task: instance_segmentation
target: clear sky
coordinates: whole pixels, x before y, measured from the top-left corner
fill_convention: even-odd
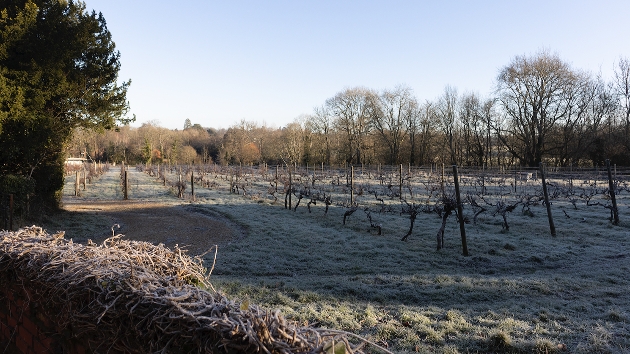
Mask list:
[[[121,56],[120,80],[133,80],[128,95],[132,111],[137,117],[136,126],[151,120],[169,129],[182,129],[186,118],[205,127],[226,128],[244,120],[281,128],[303,114],[310,114],[327,99],[346,88],[361,86],[381,91],[401,84],[411,87],[420,101],[437,99],[448,85],[456,88],[459,93],[474,92],[486,97],[492,94],[497,73],[517,55],[532,55],[544,50],[557,54],[575,68],[612,78],[614,65],[622,57],[630,58],[630,2],[626,0],[581,0],[413,1],[395,1],[294,0],[290,1],[188,0],[177,1],[153,0],[85,0],[88,9],[103,13]]]

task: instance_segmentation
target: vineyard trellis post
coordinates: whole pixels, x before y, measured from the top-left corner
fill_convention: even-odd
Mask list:
[[[517,166],[515,163],[514,170],[514,193],[518,192],[517,191],[517,184],[518,178],[517,180],[518,173]]]
[[[74,192],[75,197],[78,196],[79,196],[79,171],[76,171],[75,174],[75,194]]]
[[[125,170],[124,172],[123,189],[123,196],[124,200],[128,200],[128,171]]]
[[[182,183],[183,182],[182,177],[182,170],[180,165],[178,175],[178,182],[177,186],[178,190],[178,198],[183,198],[183,194]]]
[[[403,199],[402,191],[403,179],[402,170],[403,168],[401,163],[399,166],[399,199]]]
[[[195,201],[195,197],[194,182],[194,169],[192,169],[191,172],[191,197],[193,202]]]
[[[291,165],[287,164],[287,169],[289,176],[289,181],[288,200],[288,209],[291,210],[292,208],[292,191],[293,193],[292,184],[292,174]]]
[[[351,166],[350,183],[350,206],[352,207],[354,204],[354,166]]]
[[[549,224],[551,236],[556,236],[556,231],[551,211],[551,205],[549,201],[549,197],[546,183],[545,168],[544,164],[541,161],[539,164],[541,176],[542,184],[543,188],[544,200],[546,207]]]
[[[485,184],[485,164],[482,164],[482,172],[481,179],[482,185],[481,194],[484,195],[486,191]]]
[[[276,165],[275,172],[275,191],[277,194],[278,190],[278,171],[279,167],[280,166]]]
[[[618,225],[619,223],[619,219],[617,206],[615,193],[614,190],[614,184],[611,171],[610,160],[606,159],[607,172],[608,176],[609,186],[609,192],[612,204],[613,219],[613,223],[614,225]]]
[[[442,164],[441,182],[441,188],[442,194],[444,197],[445,193],[445,167],[443,162]]]
[[[234,167],[232,167],[229,169],[230,177],[230,190],[229,192],[230,194],[235,193],[234,188],[235,183],[234,180],[235,170],[234,172]]]
[[[465,226],[464,222],[463,211],[460,194],[459,181],[458,174],[457,165],[453,165],[453,173],[455,189],[458,215],[460,230],[462,244],[463,254],[465,256],[469,256],[467,245]]]

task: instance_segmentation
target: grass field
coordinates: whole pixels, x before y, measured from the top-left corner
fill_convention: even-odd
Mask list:
[[[282,201],[274,202],[269,196],[249,197],[230,193],[221,179],[213,189],[196,187],[196,202],[177,199],[173,191],[145,173],[130,171],[131,198],[162,201],[166,204],[191,203],[225,216],[247,230],[246,236],[219,248],[216,266],[211,278],[214,287],[231,297],[281,310],[286,316],[301,323],[353,332],[397,353],[485,353],[496,352],[533,353],[617,353],[630,352],[630,211],[627,193],[618,196],[620,224],[614,227],[608,219],[608,210],[599,206],[577,205],[577,209],[567,201],[557,200],[552,205],[557,233],[556,237],[550,236],[545,207],[541,204],[532,205],[527,215],[518,208],[509,214],[510,231],[502,227],[502,218],[488,212],[480,215],[477,224],[466,224],[469,256],[463,256],[456,216],[449,217],[445,233],[445,248],[437,252],[435,236],[442,220],[436,213],[419,213],[412,235],[404,242],[400,240],[409,228],[408,218],[394,212],[372,214],[384,228],[381,236],[371,228],[362,209],[357,211],[342,225],[345,208],[332,207],[326,216],[320,202],[310,214],[305,206],[293,211],[286,210]],[[45,221],[44,227],[66,229],[66,236],[82,239],[91,233],[108,233],[110,227],[93,215],[74,214]],[[118,177],[119,170],[112,169],[82,192],[81,200],[122,198]],[[65,195],[73,194],[73,178],[68,178]],[[398,200],[387,200],[391,205],[400,205]],[[473,215],[469,205],[463,215]]]

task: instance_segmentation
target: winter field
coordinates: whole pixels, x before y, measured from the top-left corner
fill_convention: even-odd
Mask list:
[[[469,256],[463,256],[458,219],[455,212],[446,218],[443,249],[436,251],[436,235],[444,219],[446,201],[454,199],[452,169],[445,168],[443,183],[441,169],[373,168],[300,170],[291,176],[292,198],[291,210],[284,207],[289,180],[286,169],[263,168],[206,166],[184,167],[179,182],[180,169],[149,166],[128,168],[129,200],[162,203],[166,209],[183,203],[222,217],[245,231],[244,235],[219,245],[216,265],[210,279],[216,289],[234,298],[279,310],[298,322],[353,332],[394,352],[456,353],[531,352],[608,353],[630,352],[630,253],[630,177],[625,170],[614,173],[619,224],[612,223],[606,170],[547,171],[547,181],[556,236],[551,235],[538,171],[507,171],[459,170],[460,186]],[[43,222],[48,231],[66,230],[66,237],[82,242],[90,238],[96,241],[111,233],[109,222],[97,213],[69,212]],[[67,175],[64,204],[123,199],[119,165],[98,176],[75,198],[75,174]],[[190,170],[196,183],[194,201],[191,195]],[[409,233],[412,213],[417,216],[406,242],[400,240]],[[215,253],[205,255],[210,268]]]

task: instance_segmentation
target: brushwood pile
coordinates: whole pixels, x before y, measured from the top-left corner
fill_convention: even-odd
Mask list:
[[[318,353],[326,352],[361,353],[361,347],[349,342],[346,334],[337,331],[301,326],[285,318],[278,312],[230,300],[212,287],[209,274],[200,257],[191,257],[183,250],[176,247],[172,250],[161,245],[126,240],[120,235],[111,236],[101,244],[79,244],[65,238],[63,232],[51,234],[34,225],[14,232],[0,231],[0,280],[13,282],[29,290],[29,302],[38,302],[46,306],[40,306],[53,321],[58,331],[86,341],[90,352],[177,353]]]

